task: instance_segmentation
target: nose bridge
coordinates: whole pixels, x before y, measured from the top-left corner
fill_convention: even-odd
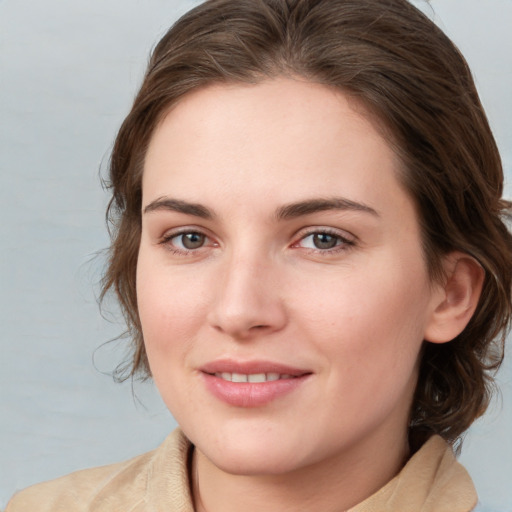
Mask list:
[[[282,302],[277,279],[278,270],[274,259],[263,251],[256,250],[252,248],[240,248],[232,252],[223,262],[223,267],[218,277],[216,298],[211,310],[210,320],[214,327],[232,336],[242,338],[250,336],[254,333],[264,331],[268,332],[280,329],[286,321],[284,307]]]

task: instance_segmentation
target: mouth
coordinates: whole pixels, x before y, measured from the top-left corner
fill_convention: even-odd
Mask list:
[[[237,362],[229,360],[222,360],[210,363],[200,368],[207,390],[221,401],[231,406],[247,408],[261,407],[275,400],[291,393],[300,388],[302,384],[309,380],[313,372],[270,362]]]
[[[262,383],[275,381],[287,379],[292,379],[297,377],[289,374],[281,374],[273,372],[265,373],[259,373],[245,374],[241,373],[221,372],[217,372],[213,374],[216,377],[229,382],[240,383]]]
[[[270,382],[280,380],[291,379],[312,373],[311,371],[279,363],[268,361],[237,361],[229,359],[219,359],[203,365],[200,369],[202,372],[230,382],[244,383],[246,382],[257,383]]]

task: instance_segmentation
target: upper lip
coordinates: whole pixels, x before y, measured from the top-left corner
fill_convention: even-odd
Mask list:
[[[219,359],[207,363],[200,367],[200,371],[210,374],[221,373],[256,374],[265,373],[273,373],[284,374],[294,376],[299,376],[311,373],[311,371],[275,362],[262,360],[244,361],[239,361],[228,359]]]

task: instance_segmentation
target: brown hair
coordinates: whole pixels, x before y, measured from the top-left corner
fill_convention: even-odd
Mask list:
[[[164,36],[153,51],[142,86],[118,134],[111,157],[110,176],[113,195],[107,214],[113,227],[109,263],[104,280],[103,294],[114,288],[125,315],[134,350],[129,366],[123,367],[128,375],[150,376],[137,309],[136,268],[141,229],[141,184],[145,152],[155,127],[172,105],[193,89],[220,82],[254,83],[280,75],[293,75],[340,89],[358,99],[386,128],[404,169],[401,179],[416,202],[421,223],[425,256],[432,279],[441,279],[441,257],[454,249],[473,256],[485,270],[485,280],[478,308],[466,329],[453,341],[443,344],[424,343],[417,387],[411,414],[411,424],[415,429],[438,433],[453,442],[488,407],[493,371],[499,367],[503,357],[504,339],[511,315],[511,270],[512,240],[502,219],[510,204],[501,199],[503,176],[499,154],[466,62],[452,42],[424,15],[405,0],[208,0],[186,14]]]

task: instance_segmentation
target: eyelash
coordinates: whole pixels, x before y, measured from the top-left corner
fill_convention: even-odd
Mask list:
[[[205,247],[204,244],[196,249],[182,249],[175,246],[172,242],[172,240],[185,235],[198,235],[204,237],[205,241],[210,240],[209,236],[197,229],[183,228],[183,229],[164,235],[159,243],[161,245],[163,245],[174,254],[182,256],[188,256],[192,255]]]
[[[327,256],[336,254],[348,250],[356,245],[356,240],[347,238],[334,230],[323,228],[316,228],[300,234],[299,240],[291,245],[292,248],[301,248],[300,243],[310,237],[317,235],[327,235],[333,237],[337,240],[336,245],[331,248],[303,248],[309,252]],[[182,256],[190,256],[204,248],[206,245],[202,245],[196,249],[182,249],[175,246],[172,242],[173,239],[187,235],[197,235],[204,237],[205,241],[212,240],[205,233],[199,230],[185,228],[168,234],[163,236],[159,244],[164,246],[174,254]],[[217,246],[215,242],[212,246]]]
[[[332,229],[322,228],[314,228],[300,234],[299,240],[292,245],[292,248],[300,248],[300,243],[305,241],[308,238],[317,235],[327,235],[335,238],[337,241],[335,246],[331,248],[327,248],[323,249],[319,248],[304,248],[309,252],[315,253],[326,257],[340,253],[349,250],[356,245],[356,239],[351,239],[346,236],[341,235],[338,231]]]

